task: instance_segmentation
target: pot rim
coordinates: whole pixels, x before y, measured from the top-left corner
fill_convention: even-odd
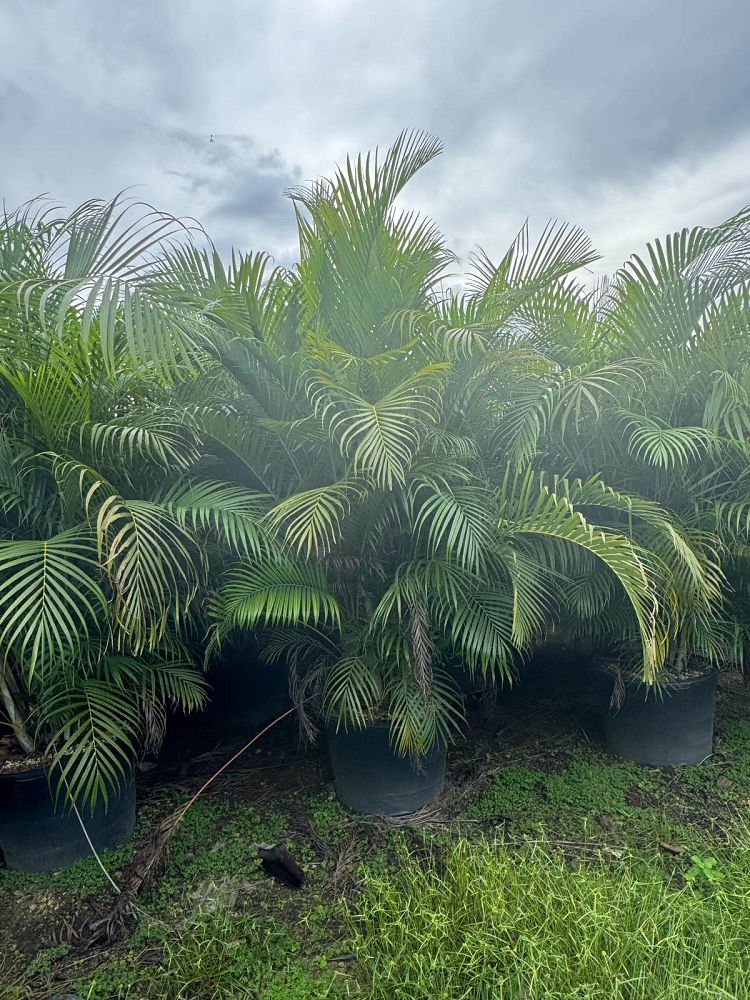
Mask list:
[[[30,780],[43,777],[49,781],[50,771],[54,770],[55,765],[51,762],[48,766],[38,765],[29,768],[7,771],[0,769],[0,782],[12,780]],[[125,779],[117,782],[117,790],[127,787],[135,782],[135,769],[133,769]]]
[[[19,768],[11,770],[5,770],[0,767],[0,781],[16,779],[27,780],[37,777],[47,776],[49,768],[42,765],[35,765],[28,768]]]
[[[660,685],[666,693],[676,690],[681,690],[700,685],[708,681],[712,681],[718,678],[721,668],[716,666],[712,666],[699,674],[685,677],[678,674],[665,673],[657,677],[654,682],[648,682],[640,675],[630,675],[623,671],[621,676],[626,687],[630,689],[643,687],[657,691]],[[614,682],[616,678],[615,673],[608,669],[613,661],[602,658],[593,664],[593,672]]]
[[[325,725],[327,729],[333,728],[337,733],[360,733],[368,730],[383,729],[390,730],[391,720],[381,718],[369,721],[364,726],[351,722],[348,726],[342,719],[342,726],[338,726],[340,716],[334,715],[329,715],[324,717]]]

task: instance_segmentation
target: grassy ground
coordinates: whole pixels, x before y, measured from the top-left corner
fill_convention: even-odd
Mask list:
[[[47,877],[0,870],[0,996],[5,1000],[36,1000],[71,989],[87,1000],[222,1000],[257,997],[269,1000],[328,997],[535,1000],[679,1000],[700,997],[725,1000],[750,997],[750,835],[747,831],[750,758],[750,716],[745,689],[729,678],[724,683],[715,756],[697,768],[649,769],[610,758],[598,746],[593,730],[555,695],[510,699],[484,720],[476,718],[472,739],[453,751],[448,789],[442,801],[406,826],[348,815],[337,805],[323,755],[304,756],[281,734],[226,775],[215,794],[198,801],[175,836],[167,860],[140,895],[138,926],[105,946],[82,948],[79,937],[111,904],[115,896],[93,860]],[[143,777],[137,843],[229,755],[226,747],[186,760],[172,760]],[[252,844],[284,841],[307,873],[307,884],[300,892],[281,885],[262,872]],[[108,854],[104,860],[118,884],[126,878],[133,847]]]

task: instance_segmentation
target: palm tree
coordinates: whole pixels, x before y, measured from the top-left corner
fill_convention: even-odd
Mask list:
[[[534,454],[539,465],[576,477],[597,474],[633,499],[628,517],[634,520],[634,541],[649,548],[658,559],[661,599],[668,623],[664,676],[700,663],[746,663],[749,628],[747,547],[750,509],[748,433],[750,426],[750,210],[744,210],[717,227],[685,230],[649,244],[645,257],[633,256],[615,276],[592,290],[573,280],[531,302],[525,316],[525,340],[554,363],[547,372],[528,370],[514,387],[513,445],[518,458]],[[607,599],[578,628],[595,636],[604,651],[617,652],[626,662],[634,660],[632,627],[620,601]],[[669,531],[655,539],[652,510],[656,504],[668,516]]]
[[[199,433],[169,405],[173,391],[163,362],[178,359],[190,373],[185,316],[149,291],[164,242],[186,234],[174,220],[117,199],[109,203],[89,202],[67,217],[37,204],[5,216],[0,232],[0,551],[0,695],[7,720],[23,751],[49,754],[71,796],[93,807],[126,776],[138,747],[159,739],[168,702],[190,710],[204,703],[206,684],[194,663],[193,646],[202,633],[194,613],[219,545],[245,554],[256,536],[246,511],[255,511],[255,497],[233,494],[229,505],[220,486],[203,488],[198,499],[181,478],[196,470],[200,460]],[[150,336],[160,340],[160,355],[145,350]]]
[[[261,509],[256,550],[230,567],[213,603],[216,644],[237,628],[262,628],[266,657],[290,661],[302,688],[320,678],[327,714],[361,726],[380,713],[388,714],[395,746],[402,752],[420,753],[449,737],[461,719],[460,701],[446,668],[456,657],[487,678],[509,678],[515,661],[552,622],[562,604],[589,607],[595,598],[582,584],[594,564],[604,567],[609,588],[624,595],[641,640],[643,669],[653,674],[664,652],[658,592],[642,547],[629,538],[627,519],[614,531],[585,516],[595,497],[604,509],[628,510],[629,499],[594,482],[571,482],[534,470],[528,456],[517,462],[505,432],[513,386],[526,371],[548,371],[549,359],[523,339],[527,312],[540,296],[556,293],[571,272],[595,258],[580,230],[551,225],[533,246],[525,228],[498,266],[478,256],[471,291],[461,295],[444,287],[453,258],[431,221],[397,208],[396,199],[409,179],[441,150],[438,142],[420,133],[404,133],[386,153],[358,157],[328,179],[292,193],[299,228],[300,262],[291,272],[272,267],[268,257],[234,255],[227,269],[213,252],[188,247],[167,256],[164,278],[202,318],[201,340],[211,360],[180,391],[186,419],[202,433],[207,451],[203,466],[229,487],[256,490]],[[668,535],[665,515],[655,506],[644,517]]]

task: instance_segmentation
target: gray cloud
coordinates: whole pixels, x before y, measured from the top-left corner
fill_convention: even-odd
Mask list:
[[[176,144],[184,146],[184,153],[174,159],[185,162],[181,169],[170,169],[166,173],[174,179],[176,190],[184,193],[186,200],[199,203],[203,212],[202,220],[221,249],[226,250],[235,242],[245,243],[239,236],[245,227],[260,226],[277,240],[280,235],[292,239],[294,227],[285,192],[300,181],[300,168],[286,163],[278,149],[264,149],[253,136],[238,134],[223,134],[197,135],[174,129],[170,136]]]
[[[44,190],[68,204],[137,184],[137,194],[167,210],[198,217],[223,249],[234,243],[245,249],[265,247],[288,260],[296,231],[285,188],[330,170],[345,154],[389,142],[402,127],[424,127],[446,140],[446,154],[414,181],[404,200],[433,214],[460,254],[479,242],[496,256],[528,215],[536,225],[553,215],[587,227],[610,269],[652,235],[685,224],[712,223],[750,201],[750,62],[745,55],[750,13],[746,1],[636,0],[621,5],[599,0],[532,0],[524,4],[475,0],[457,6],[444,0],[382,0],[377,6],[351,0],[184,0],[132,0],[128,5],[103,5],[95,0],[48,0],[44,5],[5,0],[0,13],[5,58],[0,68],[0,192],[11,205]]]

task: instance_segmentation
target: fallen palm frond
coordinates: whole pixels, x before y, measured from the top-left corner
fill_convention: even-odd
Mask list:
[[[293,706],[275,718],[242,747],[205,781],[189,800],[162,820],[149,839],[136,853],[126,872],[123,884],[116,887],[118,892],[114,905],[105,913],[87,921],[75,933],[80,943],[87,947],[111,942],[121,936],[132,922],[138,909],[136,901],[141,889],[160,867],[167,855],[171,841],[179,825],[189,810],[199,798],[232,764],[273,727],[294,712]],[[297,881],[301,872],[292,859],[294,870],[287,864]],[[98,861],[109,881],[115,884],[97,854]],[[265,850],[274,845],[250,845]]]

